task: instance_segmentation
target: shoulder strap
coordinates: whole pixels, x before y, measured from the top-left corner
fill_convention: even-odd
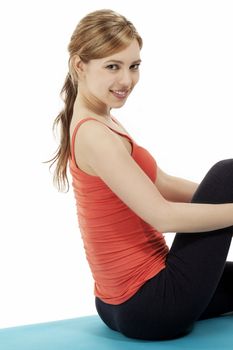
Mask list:
[[[87,117],[78,122],[73,132],[73,134],[71,140],[71,157],[74,161],[74,155],[75,139],[79,126],[84,122],[88,120],[96,120],[96,121],[101,123],[112,130],[113,131],[119,134],[128,138],[132,144],[133,147],[134,140],[133,142],[132,138],[127,135],[116,130],[112,128],[104,123],[100,121],[95,118],[91,117]],[[118,126],[118,124],[115,119],[112,118],[115,122]]]
[[[98,121],[103,124],[102,122],[92,117],[88,117],[86,118],[85,118],[78,122],[73,132],[73,134],[71,138],[71,157],[74,161],[74,155],[75,139],[79,126],[84,122],[88,120],[96,120],[98,123]]]

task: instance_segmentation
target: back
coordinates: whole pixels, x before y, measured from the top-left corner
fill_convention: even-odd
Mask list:
[[[95,282],[95,295],[104,301],[113,304],[119,304],[126,300],[136,292],[145,281],[152,277],[165,267],[165,260],[168,250],[162,234],[136,214],[108,185],[100,176],[92,176],[79,169],[75,161],[74,151],[75,137],[78,137],[77,132],[81,123],[78,124],[72,137],[71,149],[70,169],[73,180],[73,187],[76,201],[79,226],[83,241],[87,259]],[[143,172],[148,177],[148,181],[154,181],[156,176],[156,163],[154,159],[148,151],[138,145],[131,138],[132,146],[132,154],[130,155]],[[81,121],[83,122],[94,118],[87,118]]]

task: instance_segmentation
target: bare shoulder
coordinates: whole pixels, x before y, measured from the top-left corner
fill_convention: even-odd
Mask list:
[[[119,149],[126,150],[119,136],[110,129],[105,125],[103,123],[99,123],[93,120],[89,120],[88,122],[84,123],[80,126],[80,130],[79,139],[83,146],[86,150],[86,154],[90,156],[95,153],[94,151],[98,149],[104,149],[106,153],[108,151],[110,152],[114,150]]]
[[[120,136],[116,134],[103,123],[97,121],[92,119],[87,120],[79,126],[75,139],[75,150],[74,148],[76,162],[79,168],[90,175],[96,176],[96,173],[90,163],[93,161],[93,157],[95,157],[95,152],[98,149],[102,148],[102,152],[107,151],[110,153],[114,151],[111,147],[124,147],[124,142],[128,142],[126,140],[122,140]],[[74,125],[71,125],[70,134],[72,135],[74,131],[75,125],[77,125],[77,120]],[[130,145],[125,143],[125,149],[129,148],[127,149],[130,154]]]
[[[87,120],[79,126],[78,133],[79,134],[78,138],[85,143],[86,142],[90,142],[94,141],[98,138],[102,139],[103,135],[111,135],[113,134],[109,128],[104,123],[97,120],[91,119]]]

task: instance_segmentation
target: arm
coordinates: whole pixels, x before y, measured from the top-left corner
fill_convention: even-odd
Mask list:
[[[192,197],[198,186],[198,184],[184,179],[172,176],[167,174],[161,169],[157,166],[157,175],[156,179],[155,184],[157,188],[164,198],[168,200],[168,201],[177,202],[183,202],[187,203],[191,201]]]
[[[157,188],[164,198],[168,200],[168,201],[179,202],[184,202],[186,203],[191,202],[192,197],[198,186],[198,184],[185,179],[180,178],[166,174],[162,169],[157,166],[157,175],[156,177],[155,184]],[[123,126],[118,120],[117,122],[122,128],[124,130],[128,133]]]
[[[177,202],[184,202],[186,203],[191,202],[192,197],[198,186],[198,184],[185,179],[180,178],[166,174],[162,169],[157,166],[157,175],[156,177],[155,184],[157,188],[164,198],[168,200],[168,201]],[[122,127],[123,131],[124,130],[128,133],[127,131],[119,121],[116,122]]]
[[[102,124],[90,120],[80,127],[79,138],[85,149],[86,162],[93,170],[120,199],[133,211],[142,219],[160,232],[198,232],[214,230],[233,225],[233,204],[205,204],[183,203],[171,202],[164,198],[150,179],[129,154],[119,137],[113,132]]]

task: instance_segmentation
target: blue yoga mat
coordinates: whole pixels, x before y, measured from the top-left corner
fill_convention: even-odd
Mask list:
[[[0,349],[3,350],[151,350],[166,350],[175,349],[179,350],[183,349],[188,350],[233,350],[233,316],[231,315],[197,322],[191,333],[181,338],[167,341],[146,341],[131,339],[124,336],[117,332],[110,330],[101,320],[98,315],[90,316],[45,323],[0,329]]]

